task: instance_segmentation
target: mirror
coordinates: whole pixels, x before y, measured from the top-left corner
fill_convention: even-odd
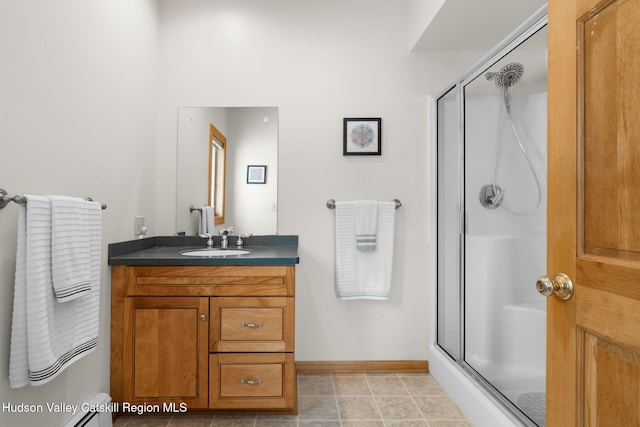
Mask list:
[[[277,234],[278,121],[279,112],[277,107],[179,107],[178,112],[178,126],[176,188],[176,232],[183,232],[187,235],[198,234],[199,210],[191,211],[190,207],[199,208],[210,203],[212,179],[216,174],[210,166],[211,151],[211,125],[226,138],[225,151],[226,163],[224,176],[218,175],[213,184],[223,182],[225,198],[223,211],[216,209],[216,230],[226,227],[233,227],[236,234],[252,233],[258,235]],[[261,173],[259,179],[255,178],[256,165]]]

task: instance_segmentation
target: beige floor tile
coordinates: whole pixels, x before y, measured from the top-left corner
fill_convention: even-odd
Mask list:
[[[221,420],[214,419],[210,427],[253,427],[255,424],[255,420],[250,420],[242,419],[238,420],[228,419],[219,419]]]
[[[367,421],[359,420],[347,420],[342,422],[342,427],[385,427],[385,423],[383,421],[379,421],[365,420]]]
[[[440,395],[442,396],[446,394],[442,388],[432,376],[427,374],[428,375],[399,376],[404,385],[411,395],[425,395],[429,396]]]
[[[337,397],[341,420],[381,420],[381,416],[373,396],[339,396]]]
[[[331,375],[298,375],[298,396],[334,395],[334,389]]]
[[[265,422],[274,421],[295,421],[298,419],[298,415],[277,414],[273,415],[265,414],[260,414],[256,416],[257,421],[267,421]]]
[[[394,374],[392,375],[369,375],[368,373],[366,377],[372,392],[375,395],[383,395],[387,396],[394,395],[406,395],[409,393],[398,376]]]
[[[429,374],[400,374],[368,373],[364,374],[306,374],[298,376],[298,415],[230,415],[180,414],[163,416],[159,415],[142,416],[130,415],[119,418],[113,427],[316,427],[472,427],[434,379]]]
[[[333,379],[337,396],[338,395],[345,396],[358,396],[371,395],[371,391],[365,375],[334,375]]]
[[[465,420],[431,420],[433,421],[429,421],[429,426],[432,427],[473,427],[471,423]]]
[[[299,420],[312,421],[331,421],[340,419],[335,396],[299,396]]]
[[[384,420],[422,420],[424,417],[411,396],[376,396],[375,398],[377,405]]]
[[[209,427],[213,421],[216,415],[184,415],[182,416],[175,416],[168,422],[168,427]]]
[[[215,414],[215,420],[255,420],[257,415],[253,414],[229,414],[224,413],[220,414]]]
[[[448,396],[413,396],[416,403],[426,419],[429,420],[453,420],[464,419],[464,415]]]
[[[295,427],[298,425],[297,420],[268,420],[260,419],[256,420],[255,427]]]
[[[299,426],[310,427],[341,427],[341,425],[340,421],[306,421],[300,420],[298,424]]]
[[[124,427],[122,426],[131,427],[167,427],[169,422],[172,418],[172,416],[127,416],[120,416],[117,421],[114,423],[114,427]]]
[[[431,424],[427,424],[427,421],[417,420],[394,420],[390,421],[385,421],[385,427],[431,427]]]

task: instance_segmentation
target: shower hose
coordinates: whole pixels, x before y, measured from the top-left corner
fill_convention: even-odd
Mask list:
[[[529,215],[533,213],[540,207],[542,200],[542,191],[539,179],[536,173],[535,169],[529,156],[517,131],[511,111],[511,94],[507,85],[503,89],[503,102],[500,103],[500,110],[497,134],[497,142],[495,148],[493,167],[492,185],[494,194],[492,198],[492,203],[499,205],[508,212],[515,215]],[[511,129],[514,135],[520,150],[524,157],[531,173],[534,179],[537,191],[537,201],[534,207],[527,211],[521,212],[511,209],[502,203],[506,190],[501,189],[496,182],[498,166],[498,160],[502,143],[502,125],[504,108],[506,112],[510,125]]]

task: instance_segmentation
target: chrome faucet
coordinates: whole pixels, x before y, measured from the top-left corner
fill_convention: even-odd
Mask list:
[[[234,229],[233,227],[227,227],[227,228],[220,230],[221,240],[221,249],[227,249],[228,247],[228,235],[235,230]]]

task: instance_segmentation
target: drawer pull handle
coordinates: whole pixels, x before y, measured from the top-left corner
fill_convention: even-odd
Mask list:
[[[257,385],[262,383],[262,378],[258,378],[254,380],[250,379],[241,378],[240,383],[244,384],[253,385]]]
[[[263,327],[263,322],[261,321],[256,323],[251,323],[241,322],[241,327],[256,328]]]

